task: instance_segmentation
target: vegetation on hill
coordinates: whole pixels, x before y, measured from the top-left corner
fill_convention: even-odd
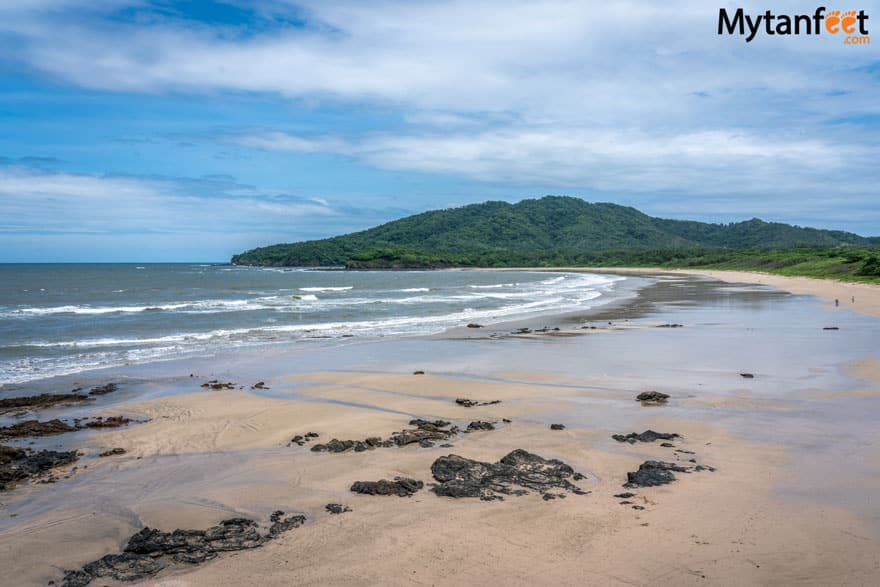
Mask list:
[[[273,266],[341,266],[358,269],[473,267],[578,266],[613,265],[675,267],[703,267],[760,270],[799,275],[832,276],[848,279],[876,279],[880,274],[880,240],[841,231],[830,231],[755,220],[729,224],[716,224],[655,218],[629,207],[606,203],[589,203],[576,198],[549,196],[536,200],[525,200],[516,204],[491,202],[418,214],[362,231],[332,238],[258,248],[232,257],[233,264]]]

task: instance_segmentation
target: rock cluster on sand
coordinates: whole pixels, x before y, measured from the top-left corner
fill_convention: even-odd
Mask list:
[[[296,444],[299,446],[303,446],[307,443],[315,439],[319,438],[318,434],[313,432],[309,432],[304,435],[296,435],[291,439],[290,444]]]
[[[348,506],[341,504],[330,503],[325,506],[325,509],[328,513],[336,515],[353,511]]]
[[[325,444],[316,444],[310,449],[315,452],[326,452],[337,453],[349,451],[361,452],[378,448],[401,447],[416,443],[425,448],[432,447],[436,441],[441,441],[449,439],[459,433],[459,427],[451,426],[450,422],[441,420],[429,421],[415,418],[408,423],[416,428],[403,430],[393,433],[391,437],[383,440],[379,437],[372,437],[362,440],[343,440],[333,439]]]
[[[98,457],[103,457],[116,456],[126,454],[126,450],[122,448],[113,448],[99,453]]]
[[[691,466],[686,466],[674,463],[659,461],[644,461],[636,472],[627,472],[627,482],[622,486],[628,488],[649,487],[667,484],[677,480],[673,472],[688,473],[695,471],[714,471],[715,469],[711,467],[701,465]]]
[[[384,495],[382,496],[395,495],[401,497],[410,497],[425,486],[422,481],[407,478],[395,477],[394,481],[383,479],[376,481],[357,481],[352,484],[350,490],[355,493],[371,495]]]
[[[488,431],[495,430],[495,427],[493,423],[481,421],[471,421],[468,425],[464,433],[469,433],[479,431]]]
[[[271,525],[267,534],[261,535],[256,521],[243,518],[234,518],[222,521],[219,525],[203,530],[175,530],[171,533],[149,528],[145,528],[132,536],[122,554],[109,554],[96,561],[84,565],[81,570],[65,572],[62,587],[84,587],[97,578],[108,578],[120,581],[134,581],[144,579],[154,575],[172,563],[198,564],[214,558],[221,552],[244,550],[259,547],[284,532],[301,525],[306,521],[303,515],[285,516],[284,512],[275,511],[270,518]]]
[[[666,403],[670,396],[664,393],[656,391],[647,391],[639,394],[636,398],[637,401],[648,404],[655,404]]]
[[[479,406],[484,406],[493,405],[501,403],[501,400],[485,401],[481,401],[462,398],[455,399],[455,403],[461,406],[468,408]]]
[[[644,442],[646,443],[653,442],[659,439],[662,440],[673,440],[679,438],[681,438],[679,434],[673,433],[660,433],[649,429],[641,433],[636,433],[634,432],[626,435],[620,434],[611,435],[613,439],[619,442],[627,442],[631,444],[638,442]]]
[[[527,495],[529,489],[546,495],[550,489],[562,489],[577,494],[586,493],[569,480],[579,481],[585,478],[563,462],[553,459],[546,459],[521,449],[513,451],[494,464],[469,459],[456,455],[450,455],[438,458],[431,466],[433,477],[439,482],[431,490],[438,495],[458,498],[465,497],[477,497],[485,501],[504,499],[501,495]]]
[[[74,451],[56,451],[44,450],[30,453],[23,449],[8,446],[0,445],[0,491],[11,489],[15,482],[44,474],[57,467],[75,462],[78,458],[78,453]]]

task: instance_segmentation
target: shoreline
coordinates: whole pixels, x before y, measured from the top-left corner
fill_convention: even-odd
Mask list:
[[[531,268],[487,268],[486,271],[561,271],[577,273],[588,273],[630,275],[688,275],[709,277],[730,283],[769,285],[794,294],[815,296],[831,304],[830,309],[845,309],[880,318],[880,284],[874,284],[795,276],[784,276],[758,272],[727,270],[681,269],[617,267],[533,267]],[[834,299],[840,300],[839,307],[833,307]],[[851,302],[852,297],[857,301]]]

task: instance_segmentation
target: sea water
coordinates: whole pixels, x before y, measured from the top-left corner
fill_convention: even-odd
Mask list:
[[[202,264],[0,264],[0,384],[18,383],[96,368],[161,360],[229,348],[351,338],[425,335],[474,322],[485,324],[543,313],[566,312],[589,308],[614,299],[624,277],[607,275],[516,271],[353,271],[292,268],[265,268]]]

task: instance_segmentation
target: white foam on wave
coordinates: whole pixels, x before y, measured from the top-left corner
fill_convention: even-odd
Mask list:
[[[328,286],[324,287],[300,287],[298,290],[308,292],[320,292],[343,291],[347,291],[353,289],[353,286],[331,287]]]

